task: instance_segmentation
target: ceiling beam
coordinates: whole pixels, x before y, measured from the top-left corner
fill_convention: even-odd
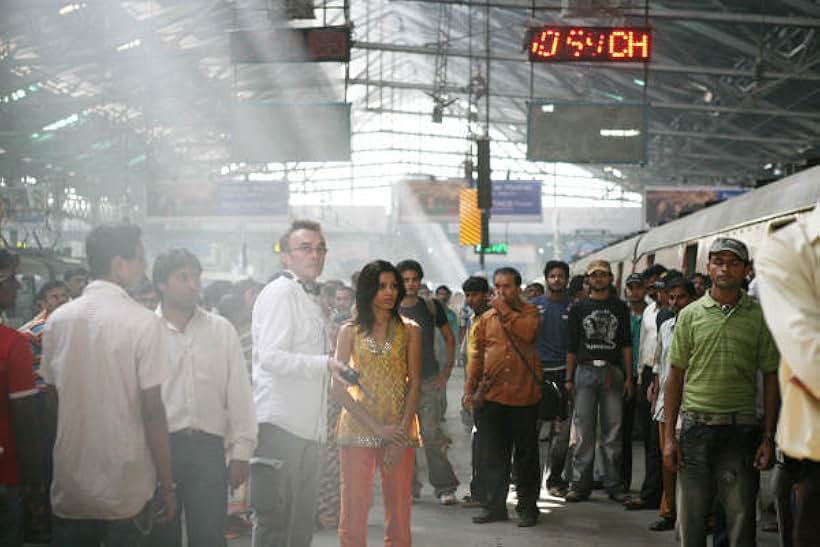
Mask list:
[[[795,111],[773,108],[757,108],[711,105],[703,105],[680,103],[652,102],[648,105],[651,109],[664,110],[682,110],[707,113],[715,112],[724,113],[735,113],[753,115],[780,117],[793,117],[804,119],[820,120],[820,112],[814,111]],[[348,82],[352,85],[367,85],[375,87],[382,87],[415,90],[426,92],[433,92],[433,85],[421,83],[377,80],[362,78],[353,78]],[[518,93],[492,92],[493,97],[527,100],[531,99],[526,93]],[[445,88],[447,93],[467,93],[463,87],[450,85]],[[526,121],[511,119],[513,120],[491,120],[497,123],[525,124]]]
[[[649,67],[650,72],[694,74],[704,74],[716,76],[726,76],[755,79],[787,79],[805,81],[820,81],[820,74],[813,72],[789,72],[764,70],[759,75],[750,69],[737,69],[726,67],[656,63],[650,62]],[[430,55],[435,56],[437,52],[436,48],[431,46],[355,41],[351,44],[354,49],[384,51],[400,53]],[[598,63],[572,63],[573,67],[594,67],[601,69],[635,71],[640,67],[634,63],[627,63],[623,64],[615,63],[604,64]],[[456,57],[473,58],[477,60],[486,60],[486,56],[482,52],[478,51],[471,53],[467,50],[445,49],[440,54]],[[490,55],[490,61],[515,62],[530,63],[525,53],[515,55],[494,53]],[[552,66],[547,63],[537,63],[543,67]]]
[[[770,14],[718,12],[714,10],[683,10],[651,8],[648,13],[650,19],[699,20],[732,23],[762,24],[776,26],[820,27],[820,18],[801,16],[786,16]],[[557,11],[562,12],[566,9],[559,4],[544,4],[540,2],[506,1],[440,0],[410,0],[416,3],[423,3],[464,5],[474,9],[480,9],[488,6],[501,9],[514,9],[542,11]],[[600,10],[601,15],[645,18],[645,10],[636,8]],[[794,5],[799,3],[792,0],[788,1]],[[803,4],[812,5],[805,2],[799,2]]]
[[[807,145],[816,142],[809,138],[800,139],[781,137],[764,137],[718,133],[711,133],[704,131],[684,131],[660,129],[649,129],[650,135],[704,139],[723,140],[769,144]]]

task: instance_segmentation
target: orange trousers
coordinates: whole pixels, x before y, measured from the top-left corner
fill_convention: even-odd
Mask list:
[[[663,490],[660,504],[659,515],[662,518],[669,518],[676,519],[676,473],[669,471],[666,467],[662,465],[662,474]],[[661,454],[663,452],[665,427],[664,422],[658,422],[659,426]]]
[[[412,498],[412,482],[415,454],[414,448],[405,448],[400,459],[387,472],[382,466],[385,450],[381,448],[373,448],[353,446],[342,446],[340,450],[340,489],[341,501],[339,529],[340,547],[365,547],[367,543],[367,522],[369,509],[372,503],[373,479],[376,468],[380,469],[385,518],[385,547],[411,547],[410,519]]]

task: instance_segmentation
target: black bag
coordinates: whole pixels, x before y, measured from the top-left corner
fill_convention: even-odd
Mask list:
[[[566,406],[565,399],[562,392],[555,383],[547,379],[539,380],[529,361],[519,349],[499,317],[499,321],[502,329],[510,344],[524,364],[527,369],[532,375],[535,381],[541,385],[541,398],[539,402],[538,414],[538,418],[543,421],[549,421],[566,418]]]
[[[558,419],[566,419],[567,415],[565,398],[562,391],[553,381],[545,379],[542,383],[542,397],[539,406],[539,419],[546,421]]]

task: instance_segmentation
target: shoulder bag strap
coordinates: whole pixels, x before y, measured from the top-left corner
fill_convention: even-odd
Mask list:
[[[534,378],[536,384],[540,386],[541,382],[538,378],[535,372],[530,365],[528,360],[521,351],[518,347],[513,340],[511,335],[503,323],[501,314],[497,314],[498,319],[501,327],[508,341],[515,351],[518,356],[524,363],[526,368]]]

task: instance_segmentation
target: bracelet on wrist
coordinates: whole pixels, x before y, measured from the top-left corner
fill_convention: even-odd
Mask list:
[[[177,489],[177,485],[174,481],[169,485],[164,485],[160,484],[159,487],[159,491],[164,494],[171,493],[175,493]]]

